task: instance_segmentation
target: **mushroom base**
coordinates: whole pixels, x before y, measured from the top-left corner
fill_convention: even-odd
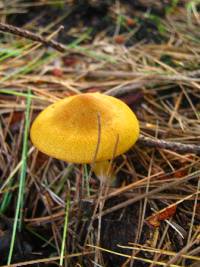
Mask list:
[[[103,184],[112,185],[115,178],[115,176],[112,169],[112,162],[108,160],[104,160],[106,161],[102,161],[96,162],[91,166],[93,171],[98,178],[101,182]]]

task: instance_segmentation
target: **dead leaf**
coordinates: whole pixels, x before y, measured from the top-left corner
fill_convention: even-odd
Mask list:
[[[165,220],[170,218],[175,214],[177,206],[175,205],[171,205],[162,210],[154,214],[147,219],[147,222],[151,225],[155,227],[159,227],[161,221]]]
[[[122,35],[117,35],[114,37],[114,41],[118,44],[123,44],[125,41],[125,37]]]

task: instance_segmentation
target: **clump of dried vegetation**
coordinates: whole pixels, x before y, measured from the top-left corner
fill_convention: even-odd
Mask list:
[[[18,26],[14,30],[6,28],[1,23],[0,73],[0,174],[0,264],[7,266],[144,266],[198,267],[200,260],[200,204],[199,200],[200,186],[200,159],[199,154],[200,132],[200,32],[199,1],[57,1],[2,1],[0,6],[1,22]],[[39,152],[31,145],[29,138],[29,128],[32,121],[41,110],[51,103],[61,98],[78,93],[97,91],[122,98],[134,111],[140,122],[142,136],[148,137],[145,143],[144,137],[129,152],[115,160],[114,167],[117,176],[116,187],[100,188],[98,181],[87,166],[78,166],[50,158]],[[168,141],[174,141],[179,143],[168,145]]]

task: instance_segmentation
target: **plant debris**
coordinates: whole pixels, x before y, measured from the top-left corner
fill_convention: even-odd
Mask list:
[[[200,6],[198,1],[145,1],[141,0],[133,1],[44,1],[4,1],[0,3],[1,25],[0,72],[0,209],[0,266],[119,266],[145,267],[162,266],[199,266],[200,221],[199,207],[200,182],[199,177],[200,109],[199,10]],[[52,103],[65,97],[86,92],[99,92],[118,97],[128,104],[135,113],[140,122],[140,141],[126,153],[113,161],[113,167],[116,177],[116,183],[111,187],[102,187],[89,166],[75,165],[54,159],[46,156],[34,148],[27,133],[32,122],[39,112]]]

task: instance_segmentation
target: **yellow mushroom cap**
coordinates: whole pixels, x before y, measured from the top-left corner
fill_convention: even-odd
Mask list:
[[[49,106],[40,113],[33,123],[30,132],[32,142],[39,150],[46,154],[55,158],[74,163],[90,163],[93,161],[98,142],[98,138],[100,135],[100,140],[98,150],[95,161],[101,161],[111,159],[115,150],[114,156],[120,155],[129,149],[136,141],[139,135],[139,124],[135,115],[129,107],[122,101],[114,97],[98,93],[87,93],[83,94],[72,96],[60,100]]]

